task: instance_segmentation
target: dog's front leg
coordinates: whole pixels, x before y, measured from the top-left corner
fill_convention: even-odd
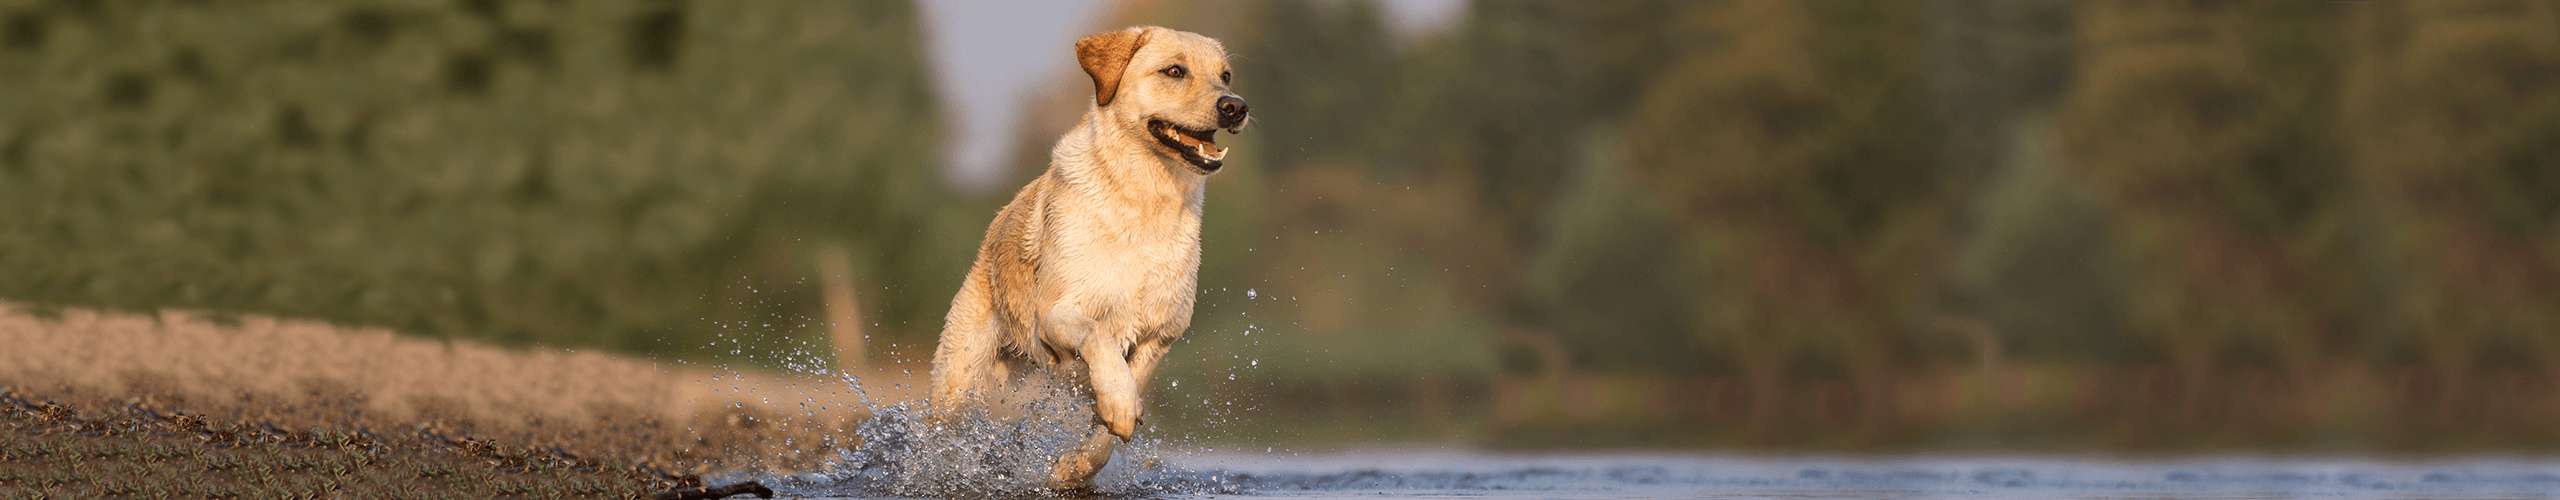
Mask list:
[[[1063,490],[1071,490],[1089,487],[1092,479],[1108,462],[1118,441],[1104,425],[1092,425],[1077,447],[1059,458],[1053,466],[1051,488]]]
[[[1134,433],[1138,402],[1136,386],[1129,362],[1123,356],[1128,352],[1125,344],[1117,338],[1116,331],[1106,328],[1088,332],[1078,353],[1089,370],[1088,379],[1095,396],[1095,407],[1098,423],[1077,447],[1058,459],[1052,471],[1052,488],[1075,489],[1089,486],[1092,476],[1106,465],[1117,442],[1129,439]]]
[[[1133,382],[1136,389],[1132,394],[1141,394],[1151,387],[1152,378],[1163,357],[1169,350],[1171,343],[1163,338],[1152,338],[1141,342],[1130,350],[1129,361]],[[1145,423],[1143,408],[1133,411],[1135,424],[1141,425]]]
[[[1090,371],[1090,379],[1095,398],[1095,407],[1098,418],[1111,434],[1125,441],[1133,436],[1140,404],[1137,384],[1128,359],[1129,348],[1122,331],[1106,330],[1089,333],[1080,354]]]

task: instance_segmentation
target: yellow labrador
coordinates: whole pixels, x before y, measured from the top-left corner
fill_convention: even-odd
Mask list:
[[[996,216],[947,315],[933,364],[934,405],[945,410],[965,405],[1028,368],[1047,367],[1085,379],[1095,399],[1096,427],[1080,448],[1059,459],[1052,473],[1053,486],[1084,487],[1109,458],[1114,441],[1130,438],[1139,423],[1141,392],[1172,343],[1185,334],[1194,308],[1205,181],[1222,167],[1227,151],[1215,141],[1219,129],[1238,134],[1249,120],[1246,102],[1229,91],[1231,77],[1226,51],[1218,41],[1198,34],[1147,25],[1091,35],[1075,42],[1076,58],[1095,86],[1093,105],[1053,148],[1049,168],[1017,193]]]

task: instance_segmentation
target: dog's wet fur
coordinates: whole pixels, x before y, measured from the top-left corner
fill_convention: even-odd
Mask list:
[[[1159,27],[1143,26],[1090,35],[1075,42],[1075,56],[1094,86],[1094,103],[1054,147],[1048,169],[1022,189],[998,212],[946,317],[933,365],[933,406],[948,411],[969,405],[1009,383],[1014,375],[1041,372],[1081,379],[1094,398],[1095,426],[1080,447],[1057,460],[1050,479],[1055,488],[1084,488],[1109,458],[1116,440],[1126,441],[1138,430],[1142,392],[1172,343],[1184,335],[1194,312],[1204,189],[1208,177],[1224,168],[1228,150],[1216,143],[1217,132],[1240,133],[1249,120],[1243,100],[1229,91],[1232,76],[1224,46],[1207,36]]]

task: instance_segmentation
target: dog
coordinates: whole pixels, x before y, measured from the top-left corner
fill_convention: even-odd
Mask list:
[[[1131,439],[1140,423],[1142,392],[1173,343],[1186,333],[1195,306],[1205,182],[1225,165],[1228,149],[1216,143],[1217,131],[1239,134],[1251,119],[1246,101],[1230,91],[1232,75],[1224,45],[1203,35],[1154,26],[1142,26],[1084,36],[1074,44],[1076,60],[1093,83],[1093,104],[1053,148],[1048,169],[1016,193],[996,215],[947,314],[934,356],[932,401],[937,410],[963,407],[1032,368],[1083,380],[1094,399],[1095,427],[1078,448],[1059,458],[1051,473],[1053,487],[1084,488],[1109,459],[1115,442]]]

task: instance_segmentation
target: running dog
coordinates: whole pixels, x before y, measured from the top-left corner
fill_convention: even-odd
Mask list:
[[[1083,488],[1108,460],[1115,442],[1130,439],[1140,423],[1141,394],[1173,342],[1184,336],[1194,310],[1205,181],[1223,167],[1228,150],[1216,143],[1217,132],[1240,133],[1250,120],[1246,100],[1232,93],[1228,55],[1217,39],[1150,25],[1090,35],[1074,43],[1076,59],[1093,83],[1094,99],[1078,123],[1055,143],[1047,170],[1016,193],[996,215],[951,306],[935,354],[932,378],[934,406],[945,411],[966,405],[1032,368],[1049,368],[1090,385],[1097,421],[1082,446],[1057,460],[1050,482],[1058,488]]]

